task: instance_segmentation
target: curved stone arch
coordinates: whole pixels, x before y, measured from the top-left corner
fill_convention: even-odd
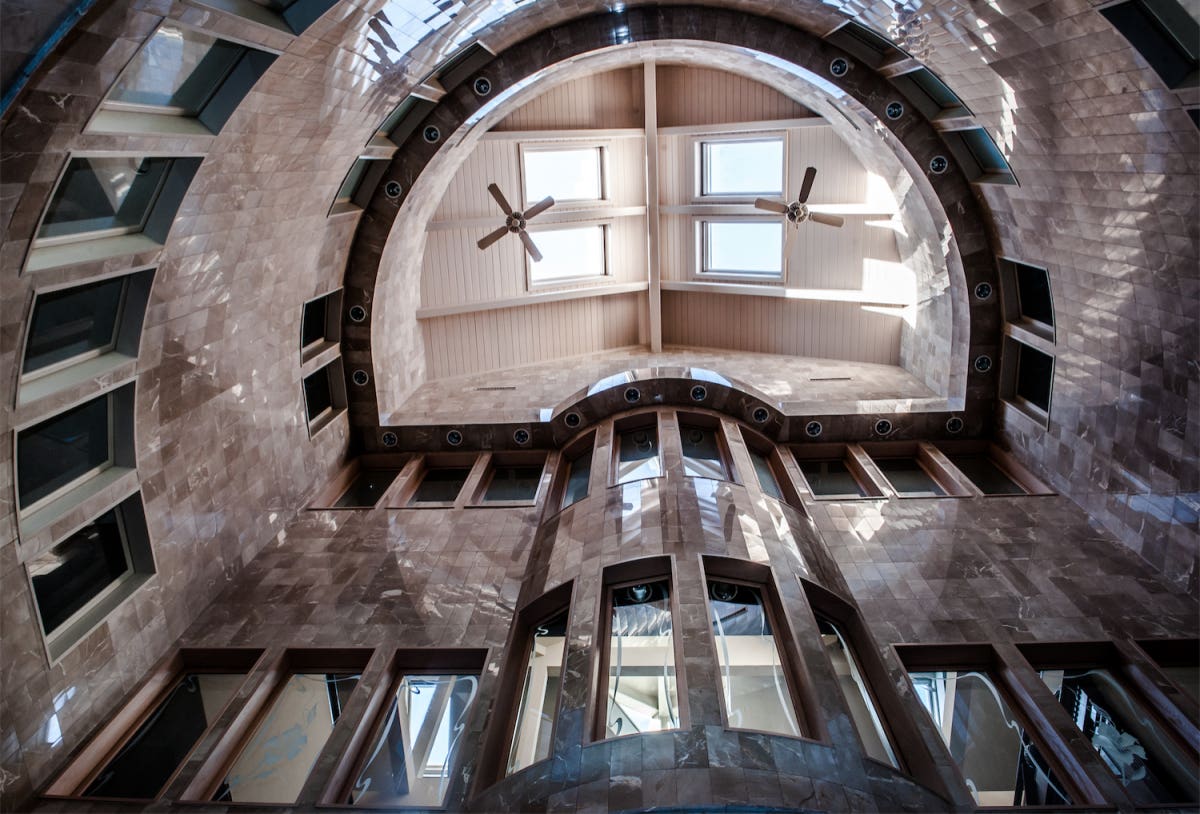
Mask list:
[[[383,177],[401,183],[402,195],[393,201],[378,188],[366,208],[350,257],[345,278],[347,305],[360,304],[368,309],[368,318],[360,323],[346,322],[343,352],[351,367],[372,367],[372,312],[385,248],[393,242],[409,251],[422,240],[413,219],[407,219],[403,230],[392,232],[400,211],[441,149],[466,135],[461,131],[485,105],[466,83],[450,89],[423,124],[434,124],[442,134],[458,134],[429,144],[418,131],[400,148]],[[969,408],[995,395],[995,379],[966,373],[966,359],[981,353],[998,354],[1000,319],[996,302],[967,304],[967,291],[979,281],[995,282],[995,268],[984,217],[970,184],[951,162],[950,170],[940,175],[929,174],[926,180],[946,216],[946,227],[938,232],[946,256],[955,245],[961,260],[961,275],[951,266],[956,338],[963,347],[953,357],[963,379],[963,401],[948,406]],[[716,9],[675,6],[650,10],[632,9],[621,17],[620,39],[630,42],[682,39],[709,44],[732,46],[764,55],[765,59],[797,65],[827,65],[835,57],[853,58],[811,34],[781,25],[773,20]],[[614,44],[614,21],[608,14],[579,19],[534,35],[503,52],[484,67],[494,87],[503,90],[523,82],[543,68]],[[876,117],[875,129],[902,146],[914,163],[909,168],[926,166],[932,157],[947,152],[933,125],[916,115],[888,121],[882,110],[899,92],[885,79],[858,63],[836,87]],[[356,389],[350,406],[354,422],[361,428],[375,427],[381,418],[374,384]],[[419,291],[419,274],[389,287],[388,302],[403,298],[414,311]],[[409,342],[387,344],[391,347],[420,348],[415,317],[395,337]],[[389,358],[389,364],[420,372],[424,360]]]

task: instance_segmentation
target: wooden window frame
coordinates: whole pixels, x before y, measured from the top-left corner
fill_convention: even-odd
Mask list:
[[[476,483],[467,507],[478,508],[534,507],[545,497],[548,490],[548,473],[549,456],[547,452],[536,450],[518,450],[501,452],[485,453],[480,457],[485,458],[483,473]],[[534,496],[527,500],[486,500],[486,493],[495,475],[495,471],[498,466],[502,467],[519,466],[541,466],[541,472]]]
[[[401,475],[403,482],[398,488],[391,488],[389,501],[382,503],[389,508],[402,509],[434,509],[461,508],[465,506],[469,497],[473,494],[487,464],[487,457],[476,452],[452,452],[417,455],[406,466]],[[454,501],[413,502],[417,492],[427,473],[433,469],[466,468],[468,473]]]
[[[868,455],[856,444],[830,443],[817,443],[813,444],[794,445],[789,448],[797,465],[803,487],[803,494],[810,499],[816,501],[853,501],[886,499],[889,495],[882,484],[887,482]],[[815,494],[802,467],[804,461],[829,461],[838,460],[843,462],[849,472],[866,494],[846,497],[835,495],[827,496]]]

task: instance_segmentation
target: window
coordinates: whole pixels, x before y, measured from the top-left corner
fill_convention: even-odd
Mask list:
[[[1020,315],[1027,319],[1042,323],[1052,328],[1054,324],[1054,317],[1050,291],[1050,283],[1047,270],[1015,262],[1011,264],[1014,268]]]
[[[849,20],[825,37],[829,42],[846,51],[871,68],[878,68],[885,64],[909,57],[909,55],[883,34],[853,20]]]
[[[301,328],[301,351],[303,360],[311,358],[319,353],[331,344],[337,343],[340,339],[340,315],[342,292],[338,290],[306,302],[303,306]]]
[[[781,196],[784,190],[784,140],[781,135],[769,138],[725,139],[699,142],[700,166],[699,190],[701,196],[751,198],[762,195]]]
[[[699,269],[701,275],[730,276],[770,280],[783,280],[783,252],[784,226],[779,218],[763,219],[744,217],[719,220],[697,220],[700,264]]]
[[[768,455],[748,446],[747,451],[750,456],[761,490],[765,493],[778,500],[785,499],[778,480],[775,475]]]
[[[431,111],[436,107],[436,103],[415,95],[410,95],[403,100],[385,119],[376,134],[381,135],[396,146],[402,146]]]
[[[1196,640],[1176,639],[1144,640],[1138,642],[1139,647],[1154,661],[1158,668],[1180,691],[1194,702],[1200,702],[1200,644]]]
[[[249,90],[274,61],[274,55],[221,39],[200,31],[168,22],[158,29],[123,72],[106,98],[101,110],[89,125],[89,130],[128,132],[151,130],[189,133],[185,120],[196,120],[199,132],[218,132]],[[166,117],[181,117],[174,123]],[[159,119],[145,119],[147,114]]]
[[[617,442],[616,483],[620,484],[647,478],[662,476],[662,467],[659,455],[658,430],[655,423],[618,431]]]
[[[1013,714],[1003,692],[990,673],[982,670],[923,670],[908,671],[918,700],[930,716],[961,772],[974,799],[981,806],[1031,806],[1072,805],[1072,797],[1059,778],[1057,771],[1044,757],[1042,748],[1031,736],[1024,723]]]
[[[218,802],[294,803],[361,676],[361,668],[354,670],[311,670],[291,672],[274,694],[270,709],[260,716],[249,739],[239,753],[210,799]]]
[[[711,624],[721,677],[723,703],[729,727],[799,737],[801,733],[787,676],[775,637],[771,616],[764,602],[761,588],[735,582],[709,579],[707,583]]]
[[[434,504],[441,505],[455,503],[470,473],[471,467],[463,467],[439,467],[426,469],[411,499],[409,504]]]
[[[334,5],[335,0],[196,0],[203,5],[223,10],[262,24],[297,35],[304,31]]]
[[[603,148],[596,146],[584,146],[564,148],[521,147],[526,207],[549,196],[554,198],[556,204],[584,201],[599,201],[605,197],[603,178]]]
[[[593,439],[589,438],[587,447],[583,452],[569,461],[566,481],[564,487],[561,508],[565,508],[587,497],[589,490],[590,473],[593,453]]]
[[[823,645],[839,682],[839,686],[850,710],[852,720],[868,757],[900,768],[895,752],[874,702],[868,685],[860,670],[853,651],[839,627],[830,620],[818,615],[816,618]]]
[[[1026,490],[1012,477],[986,454],[978,453],[974,454],[947,454],[948,459],[986,495],[1027,494]]]
[[[897,457],[893,458],[876,458],[875,463],[887,478],[891,486],[901,497],[935,497],[944,496],[948,493],[935,479],[916,457]]]
[[[462,735],[478,691],[479,674],[421,672],[401,675],[391,689],[388,710],[367,752],[367,760],[357,772],[346,804],[362,806],[441,806],[462,745]]]
[[[340,186],[329,211],[330,215],[359,211],[365,207],[388,166],[389,160],[360,157],[351,166]]]
[[[377,504],[384,493],[399,474],[399,470],[393,469],[365,469],[360,471],[349,487],[333,504],[333,508],[372,508]]]
[[[56,189],[41,223],[37,237],[38,244],[140,232],[146,225],[152,208],[159,195],[173,161],[168,158],[110,157],[71,158]]]
[[[648,579],[610,586],[607,592],[607,632],[601,693],[603,708],[602,738],[667,730],[680,727],[679,698],[676,674],[676,658],[673,631],[670,581],[666,579]]]
[[[549,228],[529,231],[543,258],[540,262],[527,255],[530,285],[573,282],[579,280],[598,278],[607,275],[607,228],[603,225],[564,228]]]
[[[848,499],[871,496],[843,459],[818,459],[812,460],[798,459],[799,466],[814,496],[825,498]]]
[[[544,462],[533,464],[510,462],[494,458],[482,499],[483,503],[519,503],[526,504],[535,502],[544,468]]]
[[[88,478],[113,465],[114,461],[113,440],[111,434],[112,424],[113,394],[107,394],[65,411],[32,427],[17,432],[17,464],[18,500],[21,512],[27,512],[46,503]]]
[[[981,183],[993,183],[1015,185],[1017,182],[1011,170],[1009,163],[985,129],[976,127],[971,129],[943,132],[942,137],[969,181]]]
[[[340,357],[303,379],[304,402],[310,435],[314,434],[320,429],[330,423],[335,416],[344,410],[346,403],[345,385]]]
[[[930,119],[945,118],[970,115],[970,111],[958,96],[939,78],[925,67],[893,77],[892,81],[905,95],[922,115]]]
[[[1049,411],[1054,365],[1054,358],[1030,346],[1017,342],[1017,372],[1015,393],[1018,399],[1032,405],[1045,414]]]
[[[1200,68],[1197,43],[1200,37],[1196,21],[1177,0],[1129,0],[1099,10],[1142,56],[1159,75],[1168,88],[1193,87],[1198,83],[1197,73]]]
[[[552,750],[552,737],[557,715],[557,707],[566,652],[566,639],[569,609],[565,607],[535,624],[530,633],[519,705],[516,714],[516,725],[506,764],[506,774],[511,774],[549,757]]]
[[[730,479],[723,442],[718,428],[701,426],[681,420],[679,426],[684,472],[685,476],[726,480]]]

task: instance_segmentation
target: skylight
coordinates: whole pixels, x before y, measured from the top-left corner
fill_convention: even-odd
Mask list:
[[[603,196],[601,147],[580,147],[563,149],[523,149],[524,175],[526,203],[534,203],[548,196],[554,197],[556,203],[601,200]]]
[[[779,219],[763,220],[741,219],[722,221],[702,221],[700,273],[704,274],[725,275],[741,275],[770,278],[781,278],[783,270],[783,224]]]
[[[705,196],[783,195],[783,137],[773,137],[764,139],[706,141],[701,143],[700,195]]]
[[[584,226],[533,231],[530,234],[544,258],[538,263],[529,258],[529,276],[531,284],[572,281],[605,276],[606,270],[605,226],[601,225]]]

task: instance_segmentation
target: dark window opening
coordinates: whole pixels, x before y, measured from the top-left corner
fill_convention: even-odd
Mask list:
[[[115,347],[122,305],[128,278],[120,277],[63,290],[38,295],[31,319],[22,373],[27,374],[83,356],[103,353]]]
[[[427,469],[410,503],[451,503],[456,500],[470,472],[470,467],[448,467]]]
[[[1190,87],[1198,83],[1200,31],[1196,22],[1181,5],[1173,0],[1133,0],[1099,10],[1120,33],[1121,33],[1159,75],[1168,88]]]
[[[329,367],[317,371],[304,379],[303,385],[308,422],[312,423],[333,409],[333,401]]]
[[[814,495],[820,497],[829,497],[852,498],[869,496],[867,491],[841,458],[827,460],[799,460],[798,462],[807,482]]]
[[[522,466],[511,466],[499,465],[493,467],[493,473],[483,498],[485,502],[502,501],[533,501],[536,496],[543,470],[542,465]]]
[[[334,508],[371,508],[375,506],[383,494],[399,474],[399,470],[389,469],[380,470],[364,470],[359,473],[350,486],[337,500],[334,504]]]
[[[31,578],[43,629],[47,635],[61,626],[94,598],[130,571],[131,567],[122,528],[114,508],[52,548],[48,553],[37,558],[30,566]]]
[[[110,398],[105,395],[66,411],[19,433],[17,441],[18,473],[18,497],[21,508],[25,509],[94,471],[107,466],[112,462],[110,431]]]
[[[1016,395],[1045,412],[1049,412],[1054,366],[1054,358],[1025,344],[1018,343]]]
[[[876,463],[898,494],[911,497],[933,497],[944,496],[946,492],[925,469],[916,458],[909,457],[876,459]]]
[[[1012,262],[1015,273],[1020,315],[1024,317],[1054,327],[1054,317],[1048,272],[1044,269],[1016,262]]]
[[[947,455],[949,460],[983,492],[988,495],[1023,494],[1027,492],[989,457],[982,454]]]
[[[569,470],[563,496],[562,508],[565,508],[587,497],[589,489],[590,474],[592,459],[592,450],[590,447],[586,452],[572,460],[569,465]]]

